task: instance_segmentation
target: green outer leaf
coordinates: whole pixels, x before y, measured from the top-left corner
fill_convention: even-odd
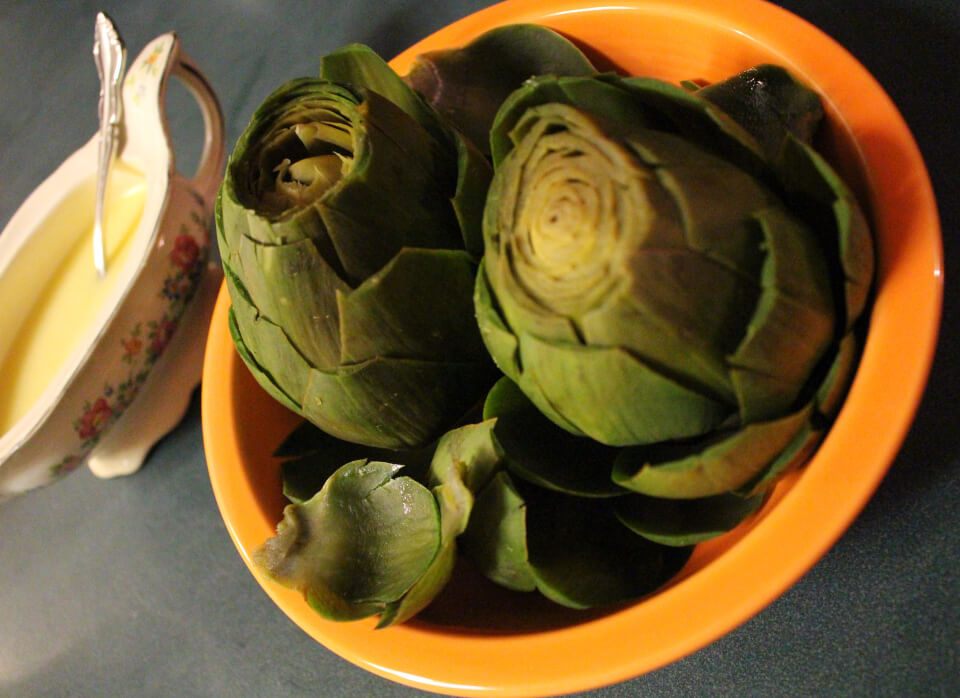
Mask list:
[[[415,448],[438,438],[449,426],[468,411],[494,380],[491,369],[485,362],[443,362],[385,358],[376,358],[362,363],[338,368],[335,372],[309,371],[301,412],[319,427],[344,439],[383,448],[398,449]]]
[[[399,600],[386,604],[376,628],[380,629],[405,622],[427,607],[447,584],[451,578],[457,557],[457,547],[444,543],[428,569]]]
[[[455,142],[458,156],[458,165],[457,186],[452,198],[451,202],[462,232],[465,249],[476,261],[483,257],[484,246],[482,228],[483,215],[487,194],[493,174],[492,165],[475,146],[457,134]]]
[[[854,332],[849,332],[841,340],[835,354],[833,362],[827,374],[816,395],[818,411],[827,418],[832,418],[839,412],[841,405],[853,378],[859,356],[859,340]]]
[[[507,326],[496,305],[490,289],[485,267],[485,261],[481,260],[476,277],[474,296],[474,306],[481,336],[486,348],[494,362],[501,371],[515,381],[519,379],[520,370],[518,344],[517,339]]]
[[[261,387],[280,403],[292,411],[299,411],[299,403],[296,402],[281,389],[267,372],[262,369],[250,353],[246,346],[239,328],[233,308],[228,312],[228,322],[229,330],[237,352]]]
[[[767,169],[762,149],[752,135],[726,113],[708,101],[676,85],[648,77],[621,78],[620,83],[649,110],[656,114],[664,129],[673,132],[735,164],[746,171],[762,177]]]
[[[485,417],[481,422],[462,426],[445,433],[437,443],[426,480],[434,487],[449,486],[474,494],[483,488],[502,464],[503,453],[493,436],[493,431],[496,420]],[[467,526],[465,518],[456,525],[457,534]]]
[[[500,585],[519,591],[538,590],[553,601],[572,608],[583,608],[633,599],[653,591],[679,570],[689,556],[689,550],[663,547],[634,534],[616,519],[608,501],[573,497],[530,486],[518,490],[507,473],[500,471],[478,495],[468,529],[462,537],[462,549],[484,574]]]
[[[293,504],[286,507],[275,537],[269,539],[252,553],[254,562],[267,576],[284,585],[302,592],[310,605],[323,616],[336,620],[351,620],[371,615],[402,596],[423,574],[437,553],[440,539],[440,523],[436,501],[428,490],[409,478],[395,475],[403,466],[360,460],[345,465],[332,476],[317,495],[301,505]]]
[[[604,497],[624,494],[625,490],[612,482],[611,473],[616,450],[592,440],[575,436],[557,426],[545,417],[509,378],[503,376],[489,392],[484,407],[484,417],[497,419],[492,433],[504,454],[508,470],[517,477],[540,486],[575,495]]]
[[[687,546],[710,540],[735,528],[760,507],[764,499],[762,495],[744,497],[733,494],[723,494],[705,498],[682,500],[651,497],[637,494],[618,499],[615,503],[615,512],[618,519],[635,533],[659,544],[673,546]]]
[[[515,488],[508,474],[503,470],[494,475],[488,484],[477,493],[468,526],[460,539],[461,549],[486,577],[506,588],[521,591],[533,591],[536,587],[536,580],[529,566],[526,537],[526,504]]]
[[[737,392],[741,418],[744,423],[767,420],[783,414],[794,405],[805,383],[830,345],[835,331],[834,305],[829,275],[819,247],[806,226],[782,209],[771,208],[757,213],[756,217],[763,232],[767,254],[760,277],[761,296],[741,343],[729,359],[734,386]]]
[[[321,77],[333,82],[359,85],[386,98],[399,107],[434,136],[436,140],[455,151],[458,164],[456,187],[451,197],[451,203],[461,229],[465,247],[476,260],[482,255],[482,238],[480,228],[483,204],[493,169],[478,146],[444,123],[440,113],[393,71],[388,64],[371,49],[361,44],[351,44],[321,58]]]
[[[225,278],[231,297],[230,326],[235,346],[258,382],[268,392],[285,405],[300,412],[302,400],[311,366],[289,341],[283,330],[265,318],[260,316],[255,308],[249,304],[248,297],[239,281],[228,266],[224,264]]]
[[[242,237],[224,260],[237,279],[241,279],[251,304],[262,318],[282,328],[289,341],[311,365],[328,368],[336,365],[339,360],[336,294],[349,288],[329,264],[320,255],[315,244],[309,239],[283,244],[266,245],[257,243],[248,237]]]
[[[382,269],[368,278],[354,291],[340,292],[339,298],[341,361],[346,364],[361,362],[378,356],[399,357],[426,360],[442,360],[452,356],[481,363],[488,358],[477,330],[472,298],[476,265],[465,251],[404,248]],[[424,302],[441,298],[446,302]]]
[[[592,64],[576,46],[559,34],[547,28],[532,24],[512,24],[487,31],[462,47],[429,52],[416,57],[410,71],[404,79],[456,128],[485,153],[489,153],[489,132],[498,108],[511,93],[532,76],[546,75],[588,75],[596,72]]]
[[[566,104],[601,114],[611,123],[629,123],[635,125],[654,125],[656,116],[650,113],[616,77],[606,75],[607,81],[592,77],[541,75],[527,81],[503,102],[491,127],[490,138],[492,160],[495,171],[524,134],[515,130],[518,123],[529,108],[550,103]]]
[[[384,97],[399,107],[419,124],[431,132],[435,138],[446,141],[449,136],[447,129],[442,124],[436,112],[377,54],[370,47],[358,43],[350,44],[323,56],[320,63],[320,77],[335,83],[342,83],[363,87]]]
[[[623,449],[614,464],[613,478],[618,484],[642,494],[656,497],[688,499],[706,497],[726,493],[743,486],[779,456],[808,422],[812,409],[808,406],[781,419],[747,425],[726,436],[718,436],[703,443],[695,442]]]
[[[618,521],[608,501],[571,497],[541,489],[525,488],[523,492],[527,502],[527,540],[530,564],[540,592],[553,601],[572,608],[585,608],[610,604],[635,599],[654,591],[679,569],[688,556],[688,551],[666,548],[636,535]]]
[[[474,493],[480,490],[500,468],[501,456],[492,437],[493,419],[477,424],[469,424],[446,433],[438,442],[427,480],[437,484],[432,489],[440,507],[441,537],[440,550],[428,569],[401,600],[390,604],[382,616],[378,628],[405,621],[427,606],[440,592],[449,580],[456,560],[458,537],[466,530],[474,502]]]
[[[654,443],[670,439],[699,436],[719,426],[729,415],[729,407],[698,392],[689,389],[661,374],[621,349],[547,343],[523,333],[519,337],[521,375],[517,384],[549,418],[558,411],[583,434],[588,434],[597,441],[613,446]],[[596,408],[604,405],[602,412]]]
[[[828,256],[832,277],[839,282],[837,297],[846,300],[841,304],[843,321],[839,325],[841,334],[849,331],[865,309],[872,286],[875,266],[874,243],[867,219],[851,190],[820,154],[794,138],[788,138],[777,162],[777,170],[781,183],[797,210],[801,210],[818,224],[814,227],[821,234],[821,245]]]
[[[360,112],[363,130],[358,139],[351,170],[323,200],[320,213],[346,274],[353,280],[364,279],[381,268],[404,246],[456,249],[463,247],[462,236],[450,200],[456,188],[457,166],[456,153],[444,143],[439,142],[392,103],[375,93],[364,92]]]
[[[825,428],[811,419],[804,423],[785,448],[756,476],[734,491],[738,495],[744,497],[751,497],[769,490],[781,477],[807,463],[820,445],[825,434]]]
[[[284,496],[293,503],[305,502],[317,493],[330,476],[346,463],[362,459],[392,463],[403,466],[406,475],[422,482],[433,454],[434,445],[412,450],[382,449],[341,440],[323,431],[308,421],[304,421],[290,433],[283,443],[274,453],[274,457],[284,459],[281,468]]]
[[[754,137],[761,146],[769,159],[774,160],[779,154],[787,135],[791,134],[802,142],[810,144],[824,116],[822,101],[816,92],[797,80],[790,72],[781,66],[765,64],[756,66],[697,91],[697,96],[717,105]]]

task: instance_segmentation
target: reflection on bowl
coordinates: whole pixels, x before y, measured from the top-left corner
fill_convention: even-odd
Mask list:
[[[298,594],[267,582],[250,563],[250,552],[273,533],[284,503],[272,450],[299,420],[262,392],[233,350],[227,326],[228,296],[222,289],[207,342],[203,396],[204,439],[212,485],[229,532],[255,577],[284,612],[314,638],[347,659],[386,678],[428,690],[458,694],[535,695],[566,693],[624,680],[671,662],[705,645],[761,610],[816,562],[849,525],[876,488],[893,459],[910,424],[926,380],[937,335],[942,294],[939,222],[924,164],[906,125],[880,86],[846,51],[812,26],[785,11],[757,0],[713,1],[633,0],[612,5],[589,0],[517,0],[499,4],[452,24],[404,52],[391,63],[402,74],[417,53],[463,44],[491,27],[514,22],[541,22],[582,44],[597,61],[624,72],[675,81],[694,78],[717,80],[762,62],[782,63],[824,96],[829,123],[819,145],[869,209],[877,239],[878,283],[861,365],[839,417],[814,459],[801,471],[782,481],[759,513],[729,534],[697,547],[690,561],[668,587],[637,603],[586,613],[567,610],[495,588],[463,565],[436,603],[408,624],[374,632],[375,621],[337,624],[319,618]]]

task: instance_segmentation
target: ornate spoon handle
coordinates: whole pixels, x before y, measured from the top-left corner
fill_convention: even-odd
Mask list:
[[[96,19],[93,53],[100,81],[99,120],[99,156],[97,174],[97,188],[93,238],[95,266],[99,275],[103,276],[106,271],[105,249],[103,233],[104,217],[104,202],[109,172],[116,150],[123,116],[122,111],[121,85],[125,68],[126,53],[124,44],[112,20],[104,12],[98,12]]]

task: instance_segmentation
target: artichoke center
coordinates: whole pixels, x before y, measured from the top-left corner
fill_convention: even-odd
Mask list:
[[[297,123],[283,128],[277,133],[272,153],[280,160],[271,168],[272,178],[268,189],[263,192],[263,202],[267,209],[278,213],[310,204],[320,199],[349,173],[353,163],[352,135],[347,124],[333,120]]]
[[[574,318],[598,304],[621,279],[620,266],[621,252],[642,229],[646,220],[643,192],[623,175],[628,172],[627,155],[611,141],[595,136],[596,126],[584,115],[554,103],[540,121],[530,126],[514,152],[517,183],[515,206],[504,242],[515,279],[538,305]]]
[[[591,187],[582,181],[566,179],[555,184],[539,212],[535,208],[529,230],[529,242],[533,258],[539,262],[545,272],[556,279],[571,273],[590,259],[597,246],[597,239],[592,233],[592,224],[596,214],[597,194]]]

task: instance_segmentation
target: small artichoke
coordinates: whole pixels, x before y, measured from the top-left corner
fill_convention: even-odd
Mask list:
[[[260,384],[282,403],[338,438],[384,448],[412,448],[436,439],[482,398],[493,379],[492,365],[480,339],[472,309],[480,212],[490,175],[488,162],[450,129],[369,48],[355,47],[330,61],[329,73],[343,72],[352,82],[324,77],[295,79],[280,87],[257,110],[231,156],[217,205],[218,241],[232,304],[230,324],[236,348]]]

